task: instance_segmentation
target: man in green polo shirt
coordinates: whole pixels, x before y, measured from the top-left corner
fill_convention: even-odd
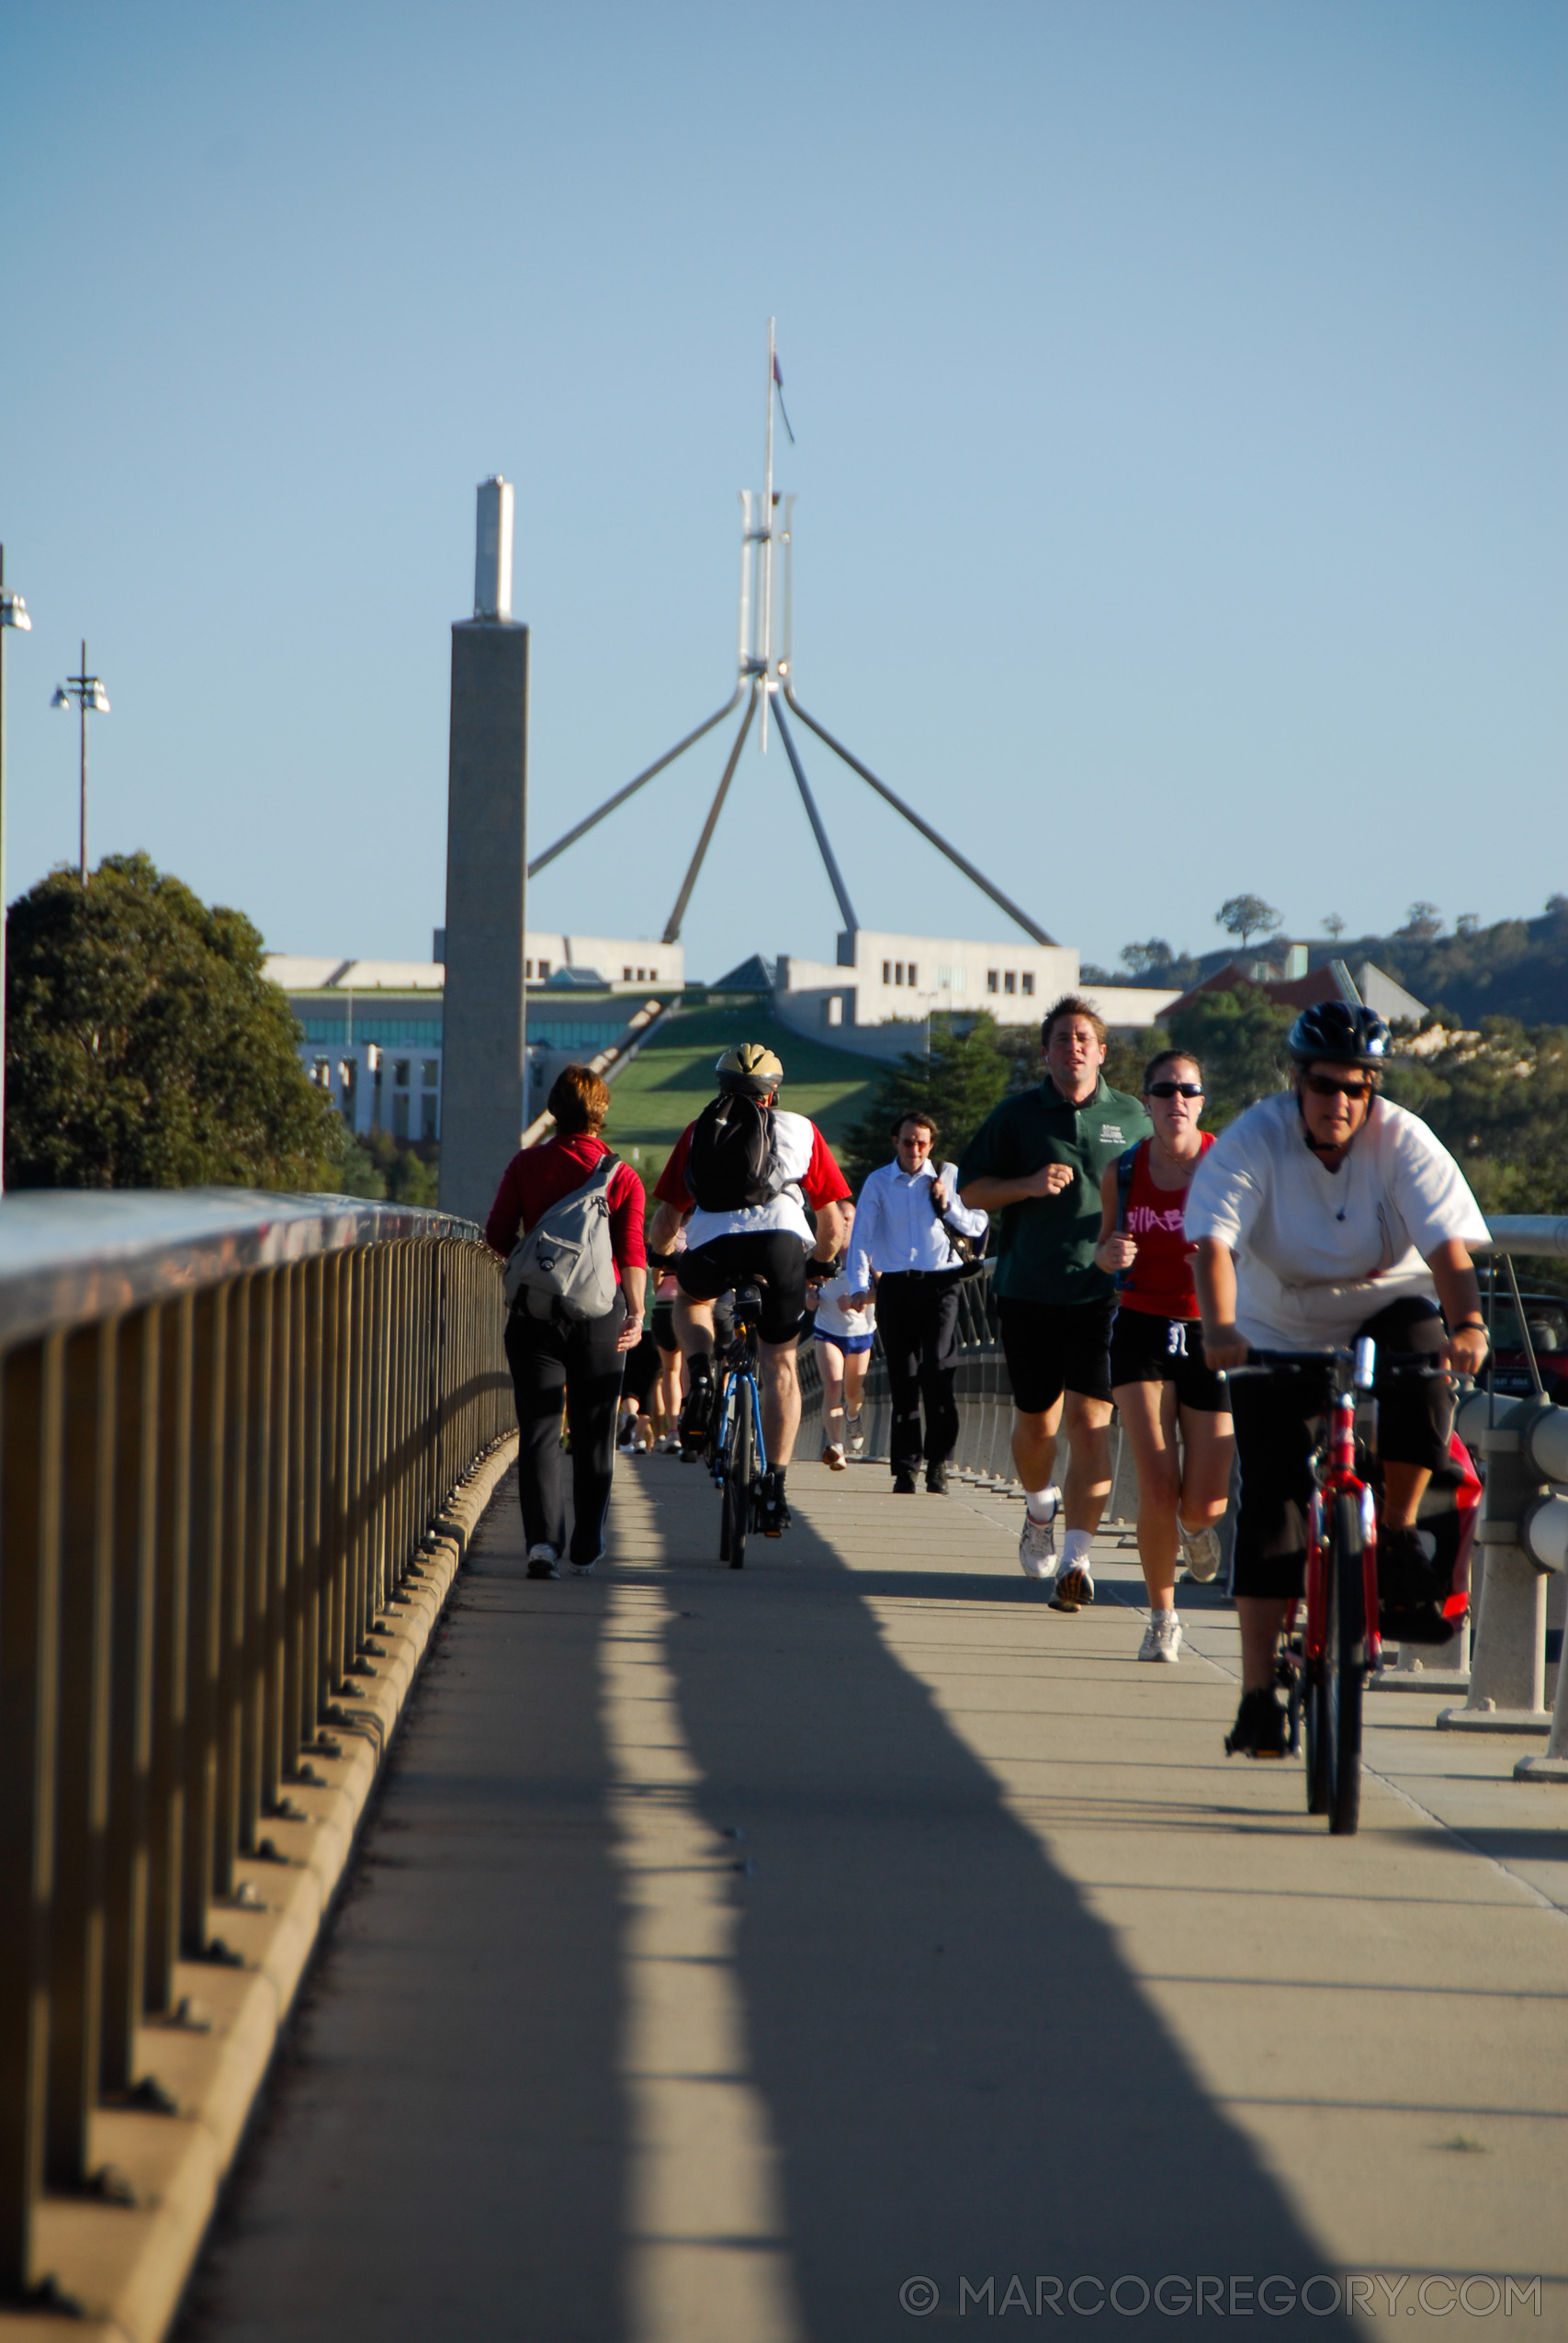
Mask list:
[[[1088,1557],[1111,1486],[1109,1335],[1116,1303],[1113,1282],[1092,1261],[1100,1218],[1100,1179],[1108,1165],[1152,1128],[1140,1101],[1105,1084],[1106,1027],[1089,1002],[1071,994],[1055,1002],[1042,1024],[1044,1078],[1038,1088],[1003,1100],[976,1132],[959,1165],[959,1193],[965,1206],[987,1211],[998,1231],[994,1288],[1014,1403],[1012,1454],[1027,1499],[1018,1555],[1026,1576],[1055,1580],[1050,1601],[1059,1609],[1073,1611],[1095,1596]],[[1052,1484],[1058,1436],[1064,1425],[1071,1450],[1064,1493]],[[1055,1518],[1061,1510],[1066,1524],[1060,1564],[1053,1573]]]

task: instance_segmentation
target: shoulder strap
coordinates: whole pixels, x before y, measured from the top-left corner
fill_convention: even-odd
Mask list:
[[[1134,1175],[1136,1157],[1144,1142],[1140,1140],[1125,1149],[1117,1160],[1117,1195],[1118,1199],[1117,1228],[1119,1232],[1124,1228]]]

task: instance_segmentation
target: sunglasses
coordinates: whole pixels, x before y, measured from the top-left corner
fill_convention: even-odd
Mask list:
[[[1196,1099],[1206,1095],[1201,1083],[1188,1081],[1160,1081],[1150,1084],[1145,1095],[1154,1099],[1168,1100],[1179,1095],[1187,1099]]]
[[[1372,1093],[1371,1086],[1366,1082],[1348,1083],[1337,1081],[1330,1077],[1314,1074],[1304,1077],[1304,1087],[1314,1095],[1323,1098],[1342,1097],[1352,1103],[1365,1103]]]

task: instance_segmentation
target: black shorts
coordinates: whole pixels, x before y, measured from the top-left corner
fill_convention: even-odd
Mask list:
[[[651,1316],[651,1330],[654,1341],[660,1352],[678,1354],[680,1346],[674,1329],[673,1315],[674,1306],[672,1300],[655,1302]]]
[[[1235,1535],[1234,1592],[1243,1596],[1299,1598],[1303,1590],[1308,1512],[1312,1492],[1311,1458],[1323,1435],[1328,1398],[1327,1376],[1308,1373],[1243,1378],[1229,1386],[1242,1481]],[[1447,1461],[1454,1398],[1444,1382],[1379,1376],[1373,1383],[1379,1404],[1379,1454],[1382,1462],[1402,1462],[1435,1471]],[[1422,1296],[1405,1296],[1371,1318],[1358,1331],[1395,1354],[1414,1350],[1413,1333],[1438,1317],[1434,1305]]]
[[[1111,1394],[1108,1344],[1114,1301],[1054,1306],[998,1296],[998,1307],[1002,1343],[1016,1409],[1022,1414],[1042,1414],[1054,1408],[1065,1390],[1109,1403]]]
[[[1174,1384],[1179,1404],[1202,1412],[1228,1412],[1231,1403],[1227,1387],[1205,1363],[1200,1320],[1171,1318],[1120,1307],[1111,1331],[1110,1356],[1111,1388],[1140,1382]]]
[[[807,1251],[798,1236],[788,1230],[773,1229],[721,1236],[678,1256],[675,1273],[682,1291],[693,1299],[713,1300],[748,1280],[761,1280],[760,1333],[763,1342],[785,1345],[797,1338],[805,1311]]]

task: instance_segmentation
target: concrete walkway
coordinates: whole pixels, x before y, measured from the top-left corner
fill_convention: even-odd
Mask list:
[[[523,2337],[547,2343],[871,2343],[1002,2315],[1137,2335],[1212,2335],[1216,2316],[1280,2336],[1334,2336],[1396,2316],[1402,2332],[1568,2334],[1568,1794],[1507,1778],[1526,1743],[1436,1733],[1435,1697],[1373,1695],[1360,1836],[1335,1841],[1303,1812],[1302,1770],[1224,1760],[1221,1739],[1236,1703],[1234,1616],[1196,1590],[1180,1667],[1139,1667],[1136,1558],[1108,1538],[1096,1550],[1100,1602],[1072,1618],[1051,1613],[1015,1565],[1018,1505],[987,1494],[894,1500],[884,1468],[792,1473],[795,1528],[734,1574],[716,1564],[717,1499],[694,1470],[649,1457],[618,1470],[611,1569],[586,1582],[527,1583],[511,1481],[498,1497],[410,1716],[357,1873],[193,2292],[185,2343],[465,2343]]]

